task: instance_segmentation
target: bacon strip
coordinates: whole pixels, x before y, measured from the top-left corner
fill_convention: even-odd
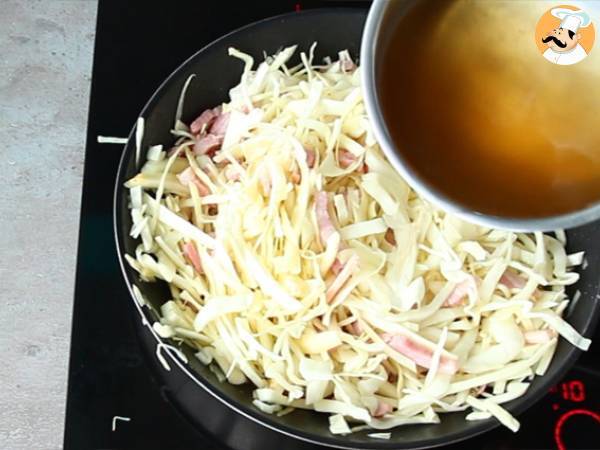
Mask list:
[[[220,136],[212,134],[207,134],[209,135],[200,136],[196,138],[194,145],[194,153],[197,155],[202,155],[211,153],[219,149],[223,142],[223,136]]]
[[[221,108],[219,105],[218,107],[204,110],[190,125],[190,130],[192,134],[197,134],[204,131],[208,131],[209,128],[216,119],[221,113]]]
[[[546,329],[544,330],[540,330],[528,331],[524,332],[524,339],[527,344],[540,344],[548,342],[552,339],[558,335],[554,330],[550,329]]]
[[[507,269],[502,276],[499,281],[499,283],[505,285],[509,289],[520,289],[524,288],[527,282],[527,279],[520,275],[510,271]],[[536,288],[531,296],[538,299],[542,292],[541,290]]]
[[[338,259],[340,258],[336,258],[333,263],[330,269],[336,275],[338,275],[340,273],[344,266],[342,262]]]
[[[522,289],[526,284],[527,280],[521,276],[510,271],[506,270],[502,276],[499,281],[500,283],[505,285],[508,289]]]
[[[306,155],[306,161],[309,168],[313,168],[315,164],[316,158],[316,154],[314,150],[310,149],[305,149]]]
[[[349,151],[345,149],[340,149],[338,157],[339,164],[341,168],[346,169],[357,161],[357,157]],[[356,169],[359,172],[364,174],[368,173],[369,169],[366,163],[363,162],[361,166]]]
[[[198,252],[193,242],[188,242],[183,245],[183,255],[187,258],[194,268],[198,274],[203,273],[203,270],[200,257]]]
[[[208,188],[196,175],[191,167],[189,167],[177,175],[177,178],[182,185],[187,186],[192,182],[196,187],[200,196],[205,196],[210,194],[210,190]]]
[[[230,113],[228,112],[226,113],[222,113],[216,118],[214,122],[210,128],[210,133],[220,136],[225,136],[229,123],[230,117]]]
[[[390,347],[407,357],[421,367],[430,368],[432,364],[433,355],[433,351],[420,343],[410,339],[409,337],[398,334],[383,333],[381,337]],[[442,354],[439,363],[439,373],[450,374],[456,373],[458,369],[458,364],[457,360]]]
[[[477,286],[475,278],[472,276],[470,276],[463,281],[457,284],[448,296],[444,302],[443,306],[449,307],[453,307],[462,304],[464,298],[468,296],[469,292],[477,292]]]
[[[301,174],[298,167],[295,164],[290,174],[290,181],[295,184],[299,184],[301,182],[302,178]],[[305,149],[307,166],[310,168],[313,168],[315,163],[315,152],[309,149]]]
[[[319,191],[316,195],[315,204],[316,216],[322,245],[324,246],[331,235],[337,232],[329,215],[328,206],[329,199],[327,193],[323,191]]]
[[[349,330],[352,335],[358,336],[362,335],[363,331],[364,331],[358,320],[355,320],[355,321],[348,325]]]
[[[349,151],[345,149],[340,149],[339,151],[338,158],[340,167],[344,168],[345,169],[349,167],[351,165],[356,162],[357,158],[354,154]]]
[[[230,113],[221,113],[221,106],[215,108],[205,110],[199,117],[194,120],[190,126],[191,132],[196,135],[194,146],[194,152],[197,156],[211,153],[219,149],[222,145],[227,128],[229,124]]]
[[[382,417],[386,414],[390,413],[393,411],[393,407],[387,403],[380,401],[378,401],[377,407],[374,413],[373,412],[373,417]]]

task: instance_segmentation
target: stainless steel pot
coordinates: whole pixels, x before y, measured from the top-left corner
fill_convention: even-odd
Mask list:
[[[429,184],[410,168],[405,159],[392,140],[383,115],[379,93],[377,87],[380,82],[382,53],[396,23],[414,5],[421,0],[375,0],[368,15],[362,39],[361,50],[361,74],[364,92],[363,93],[367,111],[373,125],[375,135],[388,159],[402,176],[419,194],[446,211],[454,213],[468,221],[487,226],[522,231],[550,231],[585,224],[600,218],[600,201],[584,209],[561,215],[549,217],[528,219],[487,215],[472,210],[456,202]],[[600,2],[569,2],[584,8],[594,18],[600,18]],[[596,49],[595,57],[600,59],[600,49]]]

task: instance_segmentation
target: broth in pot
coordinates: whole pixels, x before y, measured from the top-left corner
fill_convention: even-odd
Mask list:
[[[383,54],[379,88],[383,114],[392,140],[409,167],[434,190],[454,201],[482,214],[520,218],[533,218],[560,215],[587,207],[600,200],[600,48],[593,49],[593,22],[584,27],[584,22],[566,18],[568,12],[552,21],[551,4],[545,2],[510,0],[503,1],[426,0],[417,2],[397,23]],[[578,45],[588,47],[579,62],[569,65],[551,61],[552,54],[567,54],[562,48],[579,49]]]

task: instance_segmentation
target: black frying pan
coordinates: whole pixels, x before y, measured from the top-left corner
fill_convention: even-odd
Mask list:
[[[404,426],[395,430],[390,441],[374,440],[362,432],[346,436],[336,436],[329,433],[327,415],[300,410],[282,417],[265,414],[251,406],[252,386],[236,386],[218,382],[213,374],[193,356],[192,350],[184,347],[183,352],[188,356],[189,366],[170,355],[169,361],[174,370],[160,372],[165,383],[172,388],[174,399],[189,419],[201,426],[207,427],[225,439],[228,445],[240,448],[282,448],[307,448],[306,442],[342,448],[389,449],[425,448],[456,442],[486,431],[498,425],[494,419],[469,423],[464,420],[465,413],[442,414],[440,424]],[[183,120],[188,123],[203,110],[227,99],[228,90],[238,82],[242,68],[242,62],[227,55],[227,47],[234,46],[252,55],[259,62],[264,51],[271,55],[283,46],[298,44],[300,49],[307,50],[314,41],[318,42],[316,53],[317,60],[328,55],[335,57],[340,50],[347,49],[357,57],[366,13],[362,10],[342,9],[323,9],[279,16],[254,23],[224,36],[201,50],[181,65],[159,88],[141,112],[146,122],[143,146],[163,144],[167,147],[174,141],[169,132],[172,126],[179,94],[184,82],[194,72],[196,77],[187,91]],[[170,297],[165,283],[143,283],[123,259],[123,253],[133,254],[137,242],[129,237],[131,221],[128,209],[128,192],[122,184],[136,174],[134,130],[121,159],[115,187],[115,233],[122,270],[130,291],[136,284],[156,311]],[[599,278],[600,250],[597,245],[600,235],[600,222],[571,230],[568,234],[570,251],[583,250],[587,252],[588,268],[582,272],[581,281],[569,291],[580,290],[582,294],[577,304],[571,304],[566,314],[570,323],[586,336],[591,336],[598,316],[600,292]],[[507,404],[507,410],[517,415],[542,397],[552,385],[560,379],[574,363],[580,352],[561,339],[552,363],[546,375],[535,379],[526,395]],[[159,318],[150,308],[140,307],[132,296],[132,303],[150,324]],[[159,337],[152,333],[153,337],[142,341],[153,352]],[[300,439],[306,443],[284,438],[280,433]],[[263,426],[257,426],[244,419],[239,414]],[[221,402],[207,398],[206,391]],[[240,413],[235,414],[224,405]]]

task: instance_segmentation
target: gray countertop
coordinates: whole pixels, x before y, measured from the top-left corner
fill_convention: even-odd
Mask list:
[[[80,202],[96,12],[96,0],[0,1],[0,182],[4,191],[0,199],[0,282],[4,295],[0,317],[0,344],[3,366],[0,370],[0,446],[4,449],[50,450],[62,448],[63,429]]]

